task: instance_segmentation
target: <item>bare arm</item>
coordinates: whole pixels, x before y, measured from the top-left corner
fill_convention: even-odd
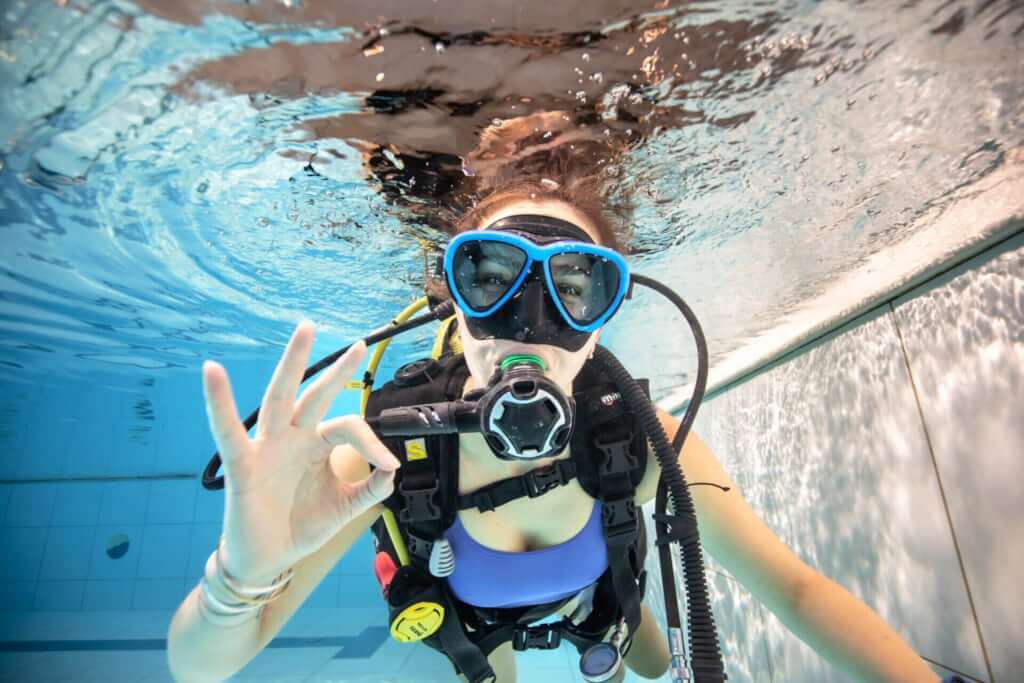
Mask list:
[[[790,630],[836,667],[859,681],[875,683],[936,683],[941,679],[912,648],[868,606],[835,582],[820,574],[816,574],[815,578],[806,584],[800,594],[795,610],[787,615],[778,615]]]
[[[688,480],[713,482],[730,488],[729,493],[713,487],[694,487],[691,491],[698,517],[702,543],[706,550],[797,636],[836,667],[862,681],[874,683],[933,683],[940,679],[919,655],[869,607],[844,589],[803,562],[771,530],[751,508],[708,447],[695,433],[690,432],[678,460]],[[654,497],[658,477],[645,475],[637,498],[642,502]],[[670,439],[675,433],[679,421],[659,409],[659,418]]]
[[[175,681],[203,683],[223,680],[241,670],[273,639],[333,567],[377,518],[384,508],[377,505],[355,518],[322,547],[295,565],[291,583],[281,596],[266,606],[261,616],[238,625],[227,627],[212,624],[203,617],[198,608],[199,585],[194,588],[179,607],[170,624],[167,642],[168,665]],[[360,455],[351,446],[339,446],[331,462],[339,478],[352,482],[367,478],[370,469]]]

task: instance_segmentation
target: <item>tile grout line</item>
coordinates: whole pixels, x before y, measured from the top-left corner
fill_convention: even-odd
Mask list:
[[[976,606],[966,572],[960,547],[950,511],[934,449],[918,391],[911,367],[907,350],[893,302],[888,302],[890,316],[896,331],[915,402],[932,462],[943,506],[949,527],[962,577],[971,609],[973,619],[980,643],[989,681],[995,683],[988,652],[981,629]],[[941,665],[948,669],[954,670],[951,666]]]
[[[940,667],[952,673],[970,680],[976,680],[970,674],[950,667],[927,657],[922,657],[922,659],[935,666]]]
[[[40,587],[43,580],[42,576],[46,555],[47,549],[50,545],[53,527],[53,518],[57,500],[56,491],[54,491],[53,499],[49,506],[49,510],[45,527],[45,539],[37,570],[29,610],[36,611],[36,602],[39,598]]]

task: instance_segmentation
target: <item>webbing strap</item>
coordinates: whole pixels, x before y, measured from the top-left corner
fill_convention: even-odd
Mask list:
[[[561,460],[548,465],[534,469],[521,476],[509,478],[484,487],[472,493],[458,496],[459,510],[476,508],[483,512],[491,511],[513,500],[528,496],[532,499],[558,487],[566,485],[576,477],[577,467],[571,460]]]
[[[623,440],[607,441],[595,437],[595,446],[601,454],[601,464],[597,470],[602,503],[602,526],[608,554],[612,583],[630,634],[635,633],[640,623],[640,604],[641,598],[630,556],[630,550],[638,540],[640,519],[635,506],[634,496],[635,492],[630,476],[631,466],[637,464],[630,451],[633,434],[629,432]]]
[[[485,651],[470,639],[458,614],[446,581],[436,581],[446,612],[438,635],[442,649],[459,672],[466,676],[469,683],[493,683],[497,677],[487,659],[489,651]]]
[[[635,541],[638,535],[635,524],[631,533],[621,527],[614,536],[607,523],[604,527],[613,587],[625,618],[629,633],[635,633],[640,623],[640,595],[633,569],[630,562],[629,546]],[[637,520],[634,509],[633,514],[634,523]]]

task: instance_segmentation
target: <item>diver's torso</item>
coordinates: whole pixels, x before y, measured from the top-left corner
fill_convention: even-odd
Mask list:
[[[459,511],[458,516],[467,533],[477,542],[492,549],[507,552],[525,552],[559,545],[570,540],[584,528],[594,509],[595,499],[587,494],[580,485],[577,478],[564,486],[558,487],[536,498],[522,497],[486,513],[474,508]],[[532,469],[569,457],[569,448],[558,456],[533,463],[517,463],[498,460],[485,451],[477,450],[487,448],[483,441],[474,442],[469,434],[460,436],[459,494],[464,495],[506,478],[522,475]]]

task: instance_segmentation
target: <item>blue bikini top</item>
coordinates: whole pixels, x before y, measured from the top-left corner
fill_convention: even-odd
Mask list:
[[[557,601],[574,595],[597,580],[608,567],[607,551],[602,530],[600,501],[595,500],[592,514],[583,529],[566,542],[552,547],[518,553],[495,550],[482,545],[468,535],[457,514],[454,523],[444,534],[451,546],[455,557],[455,570],[448,578],[449,587],[458,599],[468,604],[486,608],[508,608],[537,605]]]

